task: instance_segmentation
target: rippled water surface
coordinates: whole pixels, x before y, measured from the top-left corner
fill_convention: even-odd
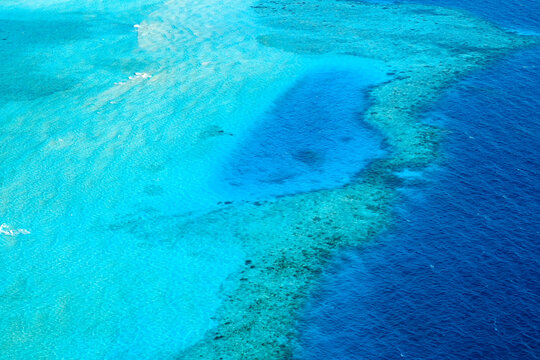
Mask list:
[[[452,88],[427,116],[426,120],[449,130],[443,145],[443,157],[436,166],[413,178],[407,173],[403,190],[404,204],[396,209],[396,225],[374,243],[361,250],[346,252],[338,259],[307,307],[302,324],[301,348],[297,357],[304,359],[537,359],[540,353],[540,336],[538,326],[540,322],[540,262],[540,192],[538,151],[540,130],[538,112],[540,105],[540,51],[530,50],[503,59],[490,68],[470,75],[456,87]],[[465,7],[507,25],[538,31],[537,2],[489,2],[429,1],[439,4]]]
[[[331,1],[288,8],[273,1],[267,7],[240,0],[164,1],[160,0],[2,0],[0,8],[0,359],[175,359],[193,344],[229,339],[208,331],[228,316],[238,320],[230,334],[242,336],[247,348],[262,338],[278,352],[286,348],[291,334],[275,334],[261,326],[256,311],[224,314],[223,309],[259,309],[268,320],[291,319],[307,285],[338,241],[349,241],[352,230],[371,234],[386,219],[387,185],[392,179],[361,181],[362,171],[378,174],[390,146],[401,148],[403,162],[430,158],[431,133],[428,127],[414,127],[409,92],[428,99],[446,78],[430,70],[445,55],[444,71],[472,67],[455,47],[467,34],[461,27],[451,28],[455,36],[433,33],[434,23],[426,25],[426,41],[415,42],[385,26],[379,43],[374,28],[387,24],[377,16],[355,29],[357,4]],[[342,254],[303,315],[298,356],[305,359],[418,358],[533,358],[538,344],[538,159],[538,51],[532,50],[505,59],[492,68],[472,75],[451,92],[427,115],[427,120],[448,130],[439,164],[423,172],[405,171],[395,227],[361,251]],[[539,30],[530,26],[537,4],[508,3],[497,16],[498,1],[466,8],[521,32]],[[506,51],[517,38],[485,25],[494,37],[475,53]],[[390,107],[380,102],[376,111],[369,112],[368,92],[380,84],[391,84],[380,92],[380,98],[397,99]],[[454,12],[430,14],[450,17],[466,28],[485,24]],[[424,20],[424,10],[394,8],[396,19],[413,13],[416,24]],[[376,130],[363,122],[369,117],[381,119],[385,113],[391,120]],[[361,54],[393,61],[394,71],[379,60],[360,58]],[[410,49],[416,56],[403,61],[397,49]],[[225,349],[240,357],[235,343]],[[371,14],[381,14],[383,8],[371,6]],[[369,40],[349,39],[356,32]],[[434,87],[423,93],[421,83]],[[460,7],[462,2],[439,4]]]
[[[385,80],[384,72],[372,61],[332,55],[323,60],[302,59],[261,46],[246,12],[252,8],[240,2],[227,7],[211,1],[193,3],[186,7],[172,1],[4,1],[0,5],[0,120],[2,127],[0,142],[0,359],[79,358],[83,348],[86,358],[171,358],[202,337],[213,324],[227,277],[244,264],[244,253],[228,232],[204,242],[199,236],[186,236],[178,223],[192,212],[221,208],[227,200],[250,200],[344,185],[373,158],[380,155],[381,137],[362,124],[363,98],[368,87]],[[345,162],[342,154],[355,148],[357,156]],[[232,185],[243,180],[239,190]]]
[[[367,68],[361,69],[343,67],[334,69],[320,69],[300,79],[296,85],[275,102],[271,110],[258,121],[245,140],[240,143],[227,161],[219,178],[221,191],[231,198],[258,199],[335,187],[347,184],[365,165],[368,161],[381,154],[380,146],[381,140],[376,132],[367,128],[362,122],[362,113],[365,108],[364,99],[367,87],[381,81],[384,77],[379,73]]]

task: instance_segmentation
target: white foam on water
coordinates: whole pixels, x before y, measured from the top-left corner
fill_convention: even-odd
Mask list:
[[[30,234],[30,231],[25,229],[18,229],[4,223],[3,222],[0,226],[0,235],[13,236],[22,235],[26,235]]]

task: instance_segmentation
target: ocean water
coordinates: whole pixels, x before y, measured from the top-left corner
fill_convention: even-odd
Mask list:
[[[370,160],[382,156],[380,135],[362,123],[362,113],[366,107],[364,98],[369,87],[382,82],[386,77],[384,73],[374,71],[368,67],[360,68],[356,67],[349,68],[342,63],[339,67],[316,69],[299,80],[297,84],[276,101],[271,110],[258,121],[225,162],[222,172],[218,177],[220,191],[231,199],[271,199],[279,196],[338,187],[349,183]]]
[[[462,14],[427,8],[392,8],[396,21],[387,21],[382,7],[357,8],[350,2],[328,1],[296,3],[202,0],[185,1],[145,0],[7,0],[0,2],[0,163],[0,359],[59,358],[166,359],[181,356],[195,344],[202,344],[203,358],[222,358],[221,349],[235,359],[258,353],[271,358],[288,351],[289,327],[307,285],[336,244],[358,234],[368,237],[386,218],[390,176],[363,182],[362,174],[375,163],[384,164],[392,150],[402,156],[392,164],[430,160],[434,134],[430,127],[418,125],[412,115],[450,76],[475,66],[477,62],[519,45],[519,39]],[[445,161],[425,173],[404,172],[403,203],[413,206],[423,199],[446,194],[444,176],[459,173],[458,169],[479,169],[482,180],[464,184],[505,188],[503,201],[511,203],[522,225],[515,227],[504,206],[500,213],[476,210],[471,218],[489,222],[487,235],[509,241],[487,249],[507,250],[517,243],[510,233],[532,235],[528,224],[534,221],[534,182],[530,182],[536,137],[532,123],[537,105],[521,95],[509,98],[507,94],[535,93],[535,65],[530,52],[486,73],[491,85],[474,84],[450,94],[428,118],[439,127],[456,130],[448,136]],[[317,306],[329,300],[315,294],[302,326],[303,354],[309,358],[351,358],[349,344],[359,349],[362,342],[337,339],[342,329],[358,328],[358,316],[374,316],[369,311],[337,312],[321,317]],[[531,151],[511,151],[512,166],[523,155],[517,185],[505,186],[487,177],[491,170],[509,163],[481,166],[452,162],[469,154],[485,162],[493,152],[474,147],[464,154],[451,152],[465,149],[451,142],[466,139],[472,147],[491,139],[504,146],[514,129],[521,131],[513,142]],[[530,297],[518,296],[523,317],[536,314],[533,300],[535,272],[517,268],[514,280]],[[368,264],[368,249],[398,249],[399,230],[361,253],[343,256],[345,268],[357,275],[357,262]],[[375,279],[361,285],[337,273],[327,278],[329,289],[379,288]],[[384,346],[367,335],[363,338],[369,346],[353,353],[384,355]],[[459,96],[465,90],[488,95],[488,104],[498,104],[491,114],[485,104],[467,103],[475,96]],[[409,21],[425,23],[426,37],[415,34],[395,24]],[[502,335],[507,320],[500,311],[489,325]],[[397,210],[407,225],[423,212],[405,208]],[[391,257],[376,252],[374,264],[400,272],[401,266],[385,266]],[[469,130],[456,125],[460,117],[443,109],[453,105],[461,110]],[[518,341],[532,348],[535,335],[525,329]],[[521,79],[518,88],[498,93],[498,89],[511,80]],[[533,242],[522,241],[531,263],[535,260]],[[321,349],[321,340],[310,333],[316,327],[331,344]],[[485,222],[468,231],[482,239]],[[444,268],[445,262],[432,260],[428,272]],[[339,289],[339,301],[360,301]],[[487,198],[486,210],[495,197],[487,195],[474,200],[474,207]],[[436,32],[438,22],[452,22],[442,34]],[[519,110],[504,112],[498,108],[505,102]],[[475,110],[482,123],[468,121]],[[392,304],[391,299],[379,295],[380,304]],[[527,202],[516,201],[523,193],[531,194]],[[412,324],[407,330],[418,345]],[[274,325],[273,329],[259,321],[263,317]],[[420,226],[410,231],[421,238]],[[470,345],[472,357],[481,351]],[[470,44],[463,52],[455,45]],[[494,74],[508,74],[504,80]]]
[[[381,62],[331,54],[321,59],[291,54],[260,45],[256,26],[247,14],[253,9],[243,2],[202,1],[185,4],[161,1],[25,1],[3,1],[0,5],[0,121],[2,125],[0,143],[0,359],[59,358],[171,359],[200,339],[215,323],[214,315],[223,301],[223,289],[236,286],[227,279],[245,264],[246,255],[233,234],[225,232],[218,237],[189,236],[179,224],[195,213],[221,209],[228,200],[252,200],[344,185],[373,158],[383,155],[380,135],[362,122],[366,89],[387,79]],[[297,180],[281,183],[266,172],[269,165],[294,171]],[[354,148],[357,155],[344,162],[342,154]],[[239,190],[231,190],[233,181],[244,181]],[[300,126],[291,126],[292,118],[300,118]]]
[[[352,249],[340,255],[308,303],[299,326],[301,334],[296,357],[303,359],[538,359],[540,355],[540,288],[538,284],[540,251],[540,193],[538,149],[540,129],[538,111],[540,107],[540,51],[534,49],[507,56],[484,70],[475,72],[447,91],[441,100],[425,114],[425,121],[446,129],[439,162],[413,177],[404,173],[403,200],[397,207],[395,224],[374,242],[359,249]],[[506,2],[494,1],[463,2],[459,1],[421,1],[427,3],[466,9],[516,31],[534,33],[540,29],[537,1]]]
[[[527,33],[538,34],[538,14],[540,11],[540,5],[538,1],[507,1],[503,2],[496,0],[478,0],[474,1],[460,0],[420,0],[416,1],[412,0],[399,1],[389,0],[367,0],[367,2],[380,3],[409,3],[430,5],[448,7],[467,11],[475,14],[483,18],[515,31]]]

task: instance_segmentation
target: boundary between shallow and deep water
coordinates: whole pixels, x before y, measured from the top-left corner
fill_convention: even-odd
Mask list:
[[[292,359],[297,311],[302,308],[309,290],[334,254],[344,247],[362,245],[388,225],[392,216],[392,207],[402,180],[394,173],[405,170],[421,170],[437,159],[442,130],[421,122],[421,116],[447,89],[470,72],[484,67],[512,51],[534,45],[538,40],[510,33],[461,11],[423,5],[370,4],[333,1],[318,1],[291,3],[282,0],[256,4],[254,11],[269,31],[258,38],[262,44],[290,52],[309,55],[345,54],[382,60],[389,65],[393,79],[372,89],[369,94],[371,105],[366,111],[364,120],[383,134],[391,150],[387,158],[375,160],[362,172],[357,181],[342,188],[295,195],[256,205],[243,203],[204,216],[183,225],[188,231],[215,234],[224,231],[235,233],[247,256],[244,269],[231,276],[231,285],[216,319],[218,325],[207,333],[204,339],[182,354],[181,359]],[[271,226],[260,227],[261,221]]]
[[[295,334],[295,317],[312,285],[336,251],[344,247],[361,245],[387,226],[392,216],[392,206],[401,182],[395,173],[406,169],[421,170],[437,159],[442,130],[422,122],[420,117],[447,89],[472,71],[482,68],[512,51],[533,45],[537,40],[507,32],[485,21],[456,10],[420,5],[357,4],[322,1],[291,4],[281,1],[268,3],[262,2],[255,7],[258,16],[272,30],[260,38],[261,43],[287,51],[310,55],[340,53],[382,60],[391,67],[393,79],[370,90],[371,105],[366,112],[364,120],[382,132],[391,149],[390,157],[373,161],[360,175],[358,182],[339,189],[327,190],[287,197],[257,206],[250,204],[233,205],[221,211],[199,218],[191,224],[191,231],[233,231],[241,242],[247,256],[245,268],[230,279],[238,284],[227,295],[217,317],[218,326],[207,333],[204,339],[179,356],[184,359],[292,359]],[[257,226],[260,221],[273,225],[267,228]]]

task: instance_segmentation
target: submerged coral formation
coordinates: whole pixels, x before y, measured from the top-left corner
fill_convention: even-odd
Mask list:
[[[4,225],[0,241],[0,358],[78,358],[83,351],[87,358],[280,359],[293,357],[296,315],[326,264],[339,248],[360,245],[388,225],[402,180],[394,174],[418,171],[435,160],[443,131],[421,122],[420,115],[455,80],[512,50],[526,46],[534,40],[505,31],[463,12],[428,6],[378,4],[330,0],[280,1],[211,0],[129,1],[57,1],[23,0],[1,2],[0,16],[11,19],[0,30],[0,49],[7,49],[2,80],[8,93],[0,94],[1,138],[0,208]],[[384,138],[385,156],[375,158],[366,167],[361,156],[356,158],[360,173],[334,183],[344,186],[267,199],[230,199],[215,181],[228,156],[242,145],[257,121],[313,69],[339,67],[346,62],[348,71],[384,71],[388,79],[371,87],[365,95],[353,90],[363,106],[348,108]],[[324,157],[300,146],[294,156],[307,168],[317,168]]]
[[[393,173],[407,169],[422,169],[436,158],[442,130],[421,122],[420,114],[441,95],[443,90],[463,75],[482,66],[513,49],[524,47],[531,43],[530,39],[512,34],[460,11],[417,5],[389,5],[326,0],[322,1],[264,1],[253,7],[261,22],[269,27],[267,33],[258,37],[262,44],[289,52],[308,55],[345,54],[382,60],[388,65],[392,79],[368,92],[371,102],[363,118],[383,133],[390,152],[387,158],[376,160],[358,177],[357,181],[342,188],[296,195],[257,205],[241,204],[196,218],[183,228],[201,236],[218,238],[221,232],[232,232],[241,243],[247,257],[244,268],[230,279],[239,284],[226,292],[226,297],[217,317],[219,325],[207,333],[206,338],[180,355],[181,359],[279,359],[292,358],[296,312],[302,307],[307,292],[335,251],[343,247],[360,245],[387,225],[400,180]]]

